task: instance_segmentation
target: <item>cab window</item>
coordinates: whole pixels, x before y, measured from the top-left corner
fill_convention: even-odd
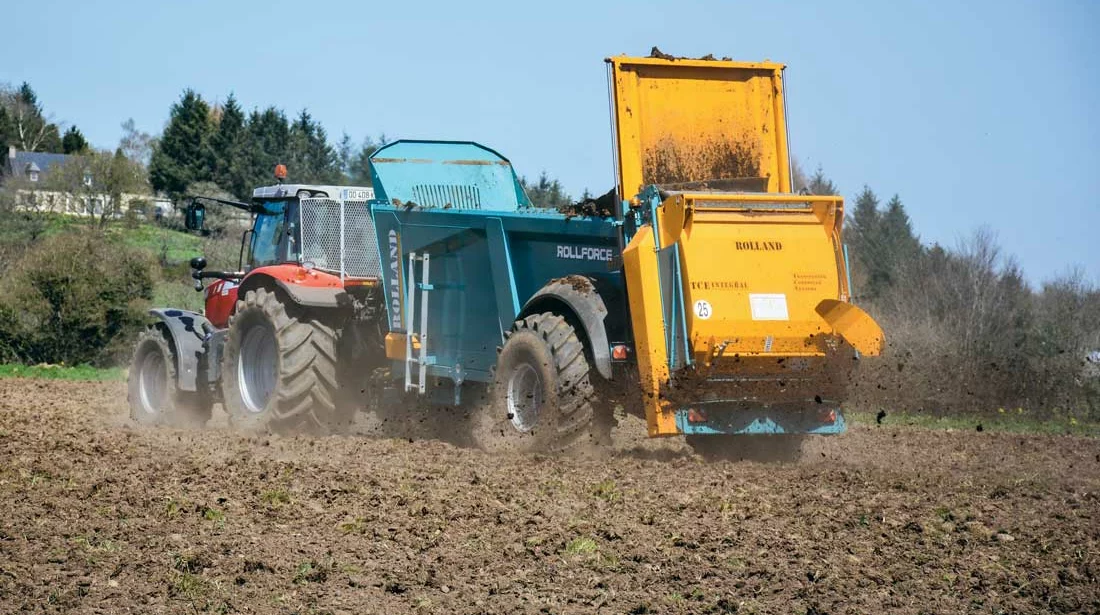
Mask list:
[[[264,203],[266,212],[257,214],[254,222],[250,250],[252,267],[259,267],[284,262],[287,243],[285,237],[287,201],[272,201]]]

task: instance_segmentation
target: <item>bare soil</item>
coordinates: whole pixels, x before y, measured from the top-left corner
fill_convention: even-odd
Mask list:
[[[437,440],[348,437],[249,437],[228,431],[219,417],[204,431],[143,428],[128,421],[122,384],[0,379],[0,612],[149,613],[229,612],[282,613],[1097,613],[1100,607],[1100,441],[1080,438],[862,427],[840,437],[811,440],[800,463],[704,462],[677,440],[647,441],[641,423],[629,418],[616,430],[613,453],[562,458],[492,456]]]

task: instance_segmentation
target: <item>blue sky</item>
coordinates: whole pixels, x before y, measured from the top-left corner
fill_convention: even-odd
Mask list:
[[[604,57],[620,53],[646,55],[653,44],[674,55],[714,55],[787,63],[789,125],[793,150],[808,170],[820,164],[849,200],[867,183],[885,200],[898,192],[923,240],[951,245],[983,224],[992,228],[1035,284],[1079,264],[1093,282],[1100,282],[1100,46],[1100,3],[1088,1],[1012,2],[827,2],[557,2],[549,3],[383,2],[131,2],[14,3],[5,9],[5,60],[0,66],[0,81],[30,81],[55,120],[76,124],[97,147],[114,147],[120,135],[119,123],[132,116],[145,131],[159,132],[182,89],[190,86],[209,99],[223,100],[231,90],[246,108],[273,104],[293,113],[305,107],[338,139],[339,134],[478,140],[506,154],[522,174],[537,175],[542,169],[561,179],[571,193],[606,191],[613,183]]]

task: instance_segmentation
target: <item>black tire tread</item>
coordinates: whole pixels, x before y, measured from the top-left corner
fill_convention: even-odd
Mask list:
[[[178,357],[170,337],[163,325],[155,325],[147,328],[139,335],[135,345],[135,350],[131,360],[127,386],[127,396],[131,418],[139,423],[177,427],[201,427],[212,417],[213,401],[209,392],[202,389],[193,392],[181,391],[178,387]],[[146,352],[153,351],[154,347],[166,358],[167,380],[169,405],[155,415],[149,415],[140,407],[137,379],[140,377],[138,367]]]
[[[587,438],[594,414],[595,390],[590,380],[590,368],[584,352],[584,346],[573,328],[562,316],[548,312],[530,315],[515,321],[511,330],[505,334],[505,343],[515,335],[525,331],[535,334],[542,340],[553,359],[553,366],[556,373],[557,403],[551,406],[556,408],[547,427],[551,432],[540,437],[532,449],[547,452],[561,452],[572,448]],[[502,351],[503,347],[498,349],[498,354]]]
[[[277,294],[269,289],[261,287],[246,293],[243,300],[239,300],[229,324],[230,329],[249,312],[261,310],[274,329],[280,353],[278,385],[274,394],[275,402],[264,415],[270,414],[262,426],[268,431],[283,432],[302,430],[324,433],[330,430],[335,419],[337,394],[336,331],[319,319],[292,314]],[[239,336],[231,335],[232,350],[228,346],[222,373],[229,377],[236,373],[235,362],[239,354]],[[236,424],[242,423],[240,412],[234,411],[228,390],[225,396],[231,419]]]

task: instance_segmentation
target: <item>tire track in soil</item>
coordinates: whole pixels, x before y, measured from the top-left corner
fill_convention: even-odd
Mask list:
[[[357,437],[247,437],[226,430],[221,416],[202,432],[141,428],[127,421],[123,384],[0,380],[0,612],[151,613],[216,612],[273,613],[813,613],[1100,612],[1100,442],[1078,438],[860,427],[840,438],[812,440],[799,464],[703,463],[676,440],[647,441],[640,421],[630,421],[616,433],[615,453],[599,458],[491,456],[439,442]]]

